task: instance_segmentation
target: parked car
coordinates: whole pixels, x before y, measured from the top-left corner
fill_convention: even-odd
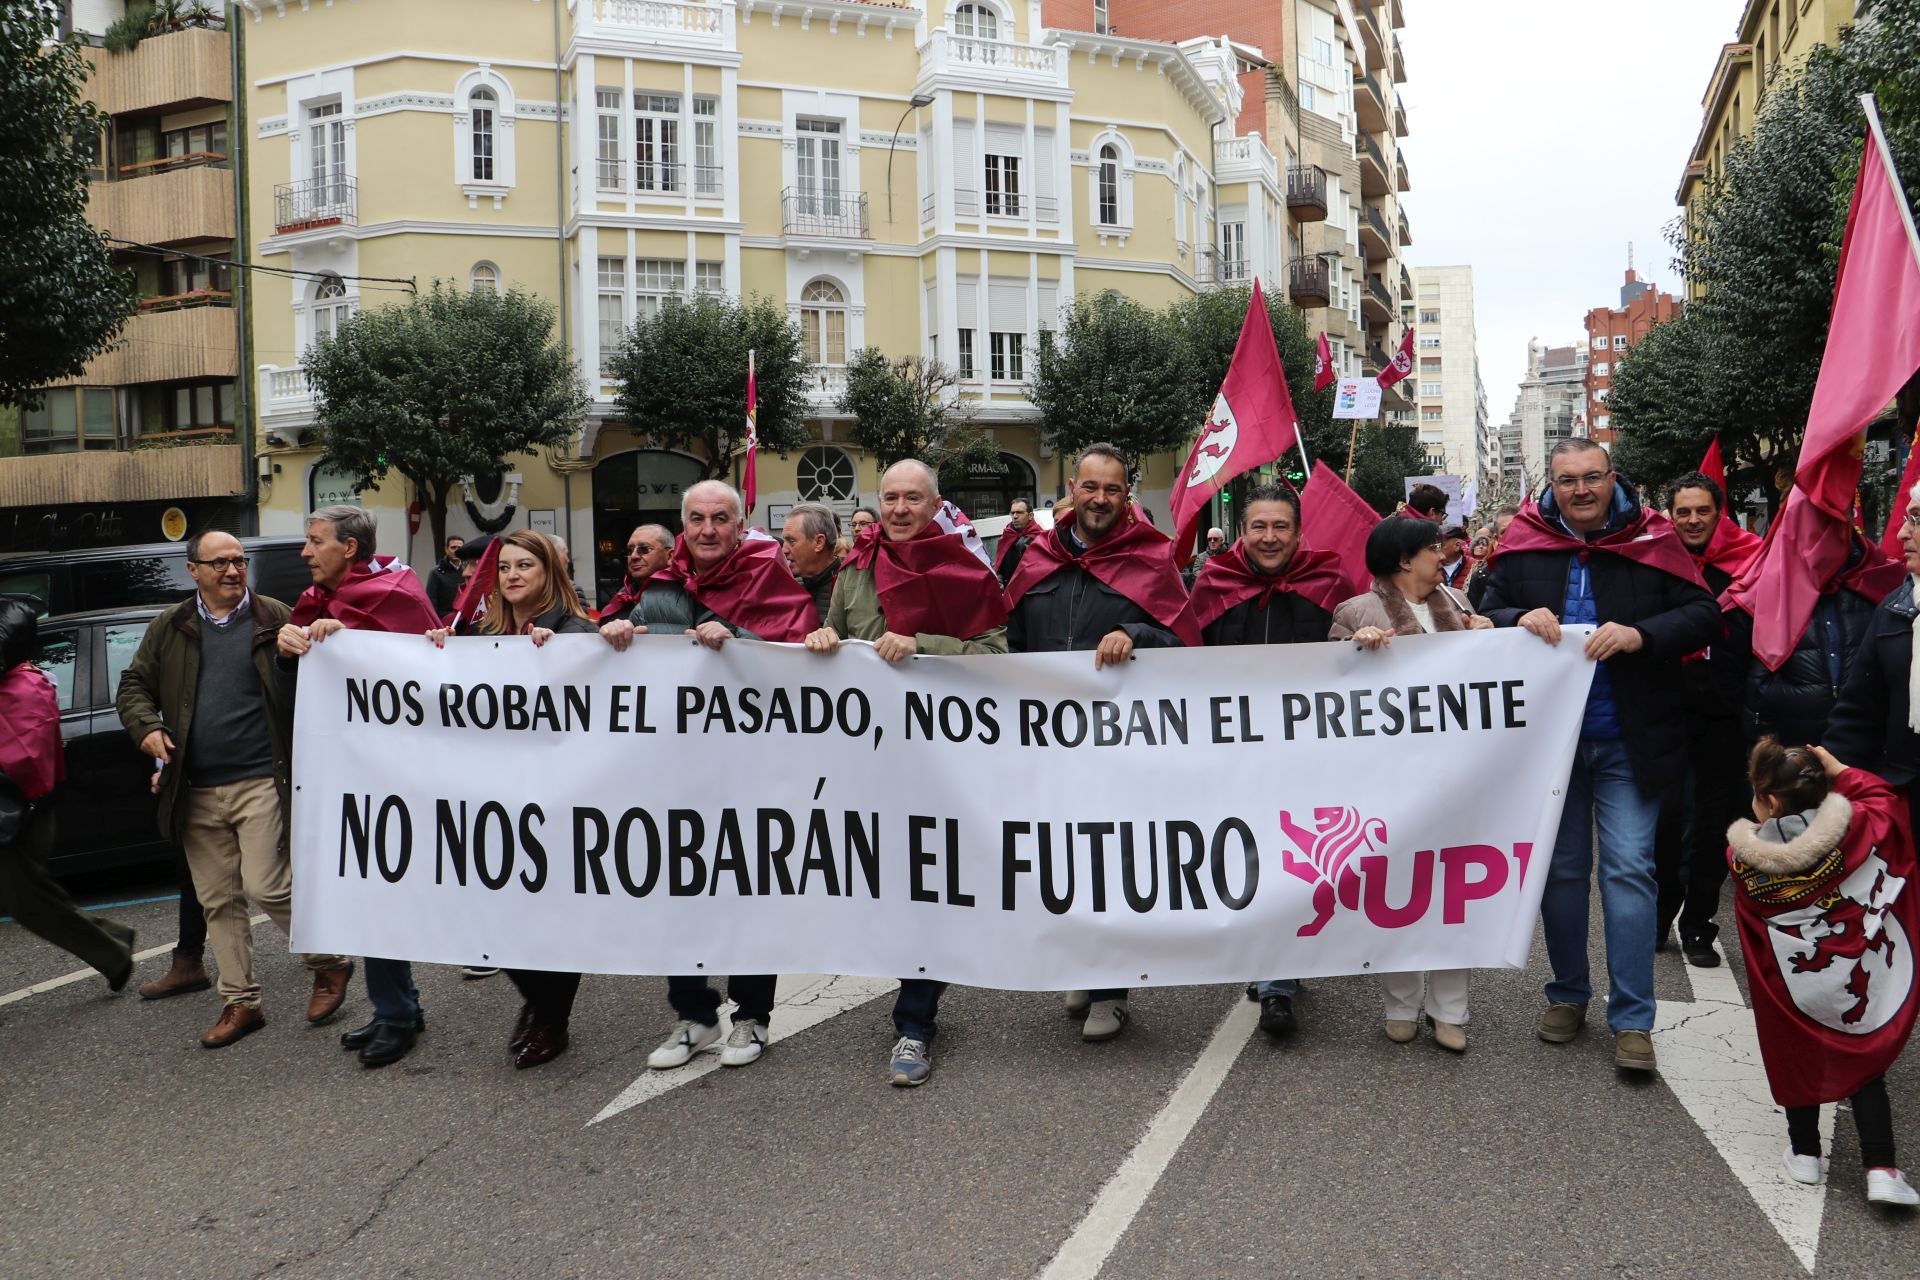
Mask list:
[[[68,778],[55,795],[56,842],[49,868],[56,877],[173,859],[173,846],[159,835],[150,787],[153,763],[128,739],[115,706],[119,681],[155,616],[193,592],[182,543],[0,557],[0,595],[26,599],[40,612],[38,664],[54,682],[58,693]],[[253,591],[290,602],[311,582],[295,538],[243,538]]]

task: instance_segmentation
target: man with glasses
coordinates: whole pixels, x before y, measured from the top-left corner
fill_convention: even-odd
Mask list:
[[[1135,648],[1197,646],[1203,641],[1169,540],[1138,515],[1133,504],[1128,460],[1114,445],[1099,443],[1086,448],[1076,461],[1072,488],[1073,508],[1031,543],[1007,588],[1009,650],[1013,652],[1095,651],[1095,669],[1126,664]],[[1082,1039],[1100,1042],[1118,1036],[1128,1020],[1127,989],[1069,993],[1068,1014],[1084,1017]]]
[[[1553,972],[1537,1034],[1548,1043],[1570,1043],[1584,1025],[1589,999],[1588,924],[1596,825],[1610,992],[1606,1017],[1615,1035],[1616,1067],[1650,1073],[1656,1062],[1650,1036],[1656,1009],[1652,983],[1657,909],[1653,843],[1663,794],[1686,769],[1682,659],[1707,647],[1721,632],[1719,609],[1670,524],[1644,508],[1633,485],[1614,473],[1604,447],[1577,436],[1557,443],[1549,456],[1550,486],[1509,527],[1494,565],[1482,611],[1500,626],[1520,626],[1550,644],[1560,644],[1563,625],[1592,625],[1583,651],[1596,662],[1542,904],[1543,926]]]
[[[116,708],[130,737],[158,767],[159,826],[166,839],[183,845],[217,964],[222,1013],[199,1041],[206,1049],[225,1047],[265,1025],[260,988],[254,977],[249,900],[284,933],[290,932],[292,883],[286,833],[292,712],[291,689],[274,661],[274,643],[291,610],[279,601],[250,594],[247,558],[238,540],[225,532],[207,532],[189,544],[188,559],[197,594],[155,617],[119,683]],[[354,965],[339,955],[307,955],[303,961],[314,976],[306,1019],[316,1025],[334,1017],[344,999]]]

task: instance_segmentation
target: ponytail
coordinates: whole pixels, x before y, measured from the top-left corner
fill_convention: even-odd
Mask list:
[[[1825,800],[1831,789],[1831,781],[1817,756],[1808,747],[1784,747],[1774,736],[1761,737],[1750,755],[1749,776],[1753,794],[1778,800],[1786,812],[1796,813],[1816,808]]]

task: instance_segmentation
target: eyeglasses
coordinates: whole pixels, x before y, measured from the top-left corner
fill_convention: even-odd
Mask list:
[[[249,564],[249,558],[245,556],[189,561],[194,565],[211,568],[217,573],[224,573],[233,569],[245,570]]]
[[[1911,510],[1905,515],[1903,523],[1908,528],[1920,528],[1920,509]]]
[[[1594,472],[1578,476],[1555,476],[1552,481],[1553,487],[1564,491],[1571,491],[1581,488],[1596,488],[1613,474],[1611,470],[1600,472]]]

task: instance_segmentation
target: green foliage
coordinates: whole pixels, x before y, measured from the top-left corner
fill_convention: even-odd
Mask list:
[[[1212,393],[1197,411],[1190,352],[1165,312],[1155,312],[1115,292],[1080,298],[1064,313],[1059,334],[1044,331],[1029,398],[1040,411],[1041,436],[1049,447],[1069,457],[1095,441],[1109,441],[1137,458],[1178,449],[1192,442]]]
[[[855,353],[846,369],[847,387],[839,403],[842,411],[853,415],[852,441],[872,454],[882,468],[909,457],[926,463],[938,472],[974,461],[993,461],[997,454],[990,439],[971,424],[968,402],[956,399],[957,375],[940,361],[908,356],[891,361],[878,348],[867,347]]]
[[[1651,331],[1616,367],[1608,402],[1615,426],[1623,429],[1613,449],[1613,459],[1622,472],[1653,489],[1697,467],[1715,435],[1723,435],[1723,450],[1738,431],[1710,392],[1706,327],[1697,308]]]
[[[124,53],[133,50],[144,38],[190,27],[224,27],[225,21],[220,11],[209,3],[196,3],[189,0],[136,0],[103,34],[102,45],[111,52]]]
[[[748,351],[756,353],[757,434],[762,449],[783,453],[806,444],[805,397],[808,371],[802,357],[800,332],[779,306],[761,297],[744,302],[702,294],[689,301],[675,298],[630,329],[609,363],[609,372],[622,381],[617,404],[630,423],[665,448],[698,449],[710,478],[726,476],[735,450],[744,448]]]
[[[38,4],[9,4],[0,7],[0,153],[7,160],[0,168],[0,317],[0,405],[36,402],[35,388],[51,380],[79,375],[89,360],[109,347],[136,306],[131,282],[113,267],[109,249],[85,221],[88,167],[105,121],[97,109],[80,98],[88,67],[75,43],[56,43],[52,7]]]
[[[447,282],[437,282],[430,293],[400,305],[366,311],[342,323],[334,337],[322,337],[301,361],[316,399],[318,423],[328,462],[356,476],[363,488],[396,469],[416,485],[437,547],[444,542],[446,508],[453,486],[465,477],[498,474],[511,456],[539,446],[562,446],[572,439],[591,402],[572,358],[553,339],[554,307],[517,289],[500,296],[489,290],[466,292]]]

